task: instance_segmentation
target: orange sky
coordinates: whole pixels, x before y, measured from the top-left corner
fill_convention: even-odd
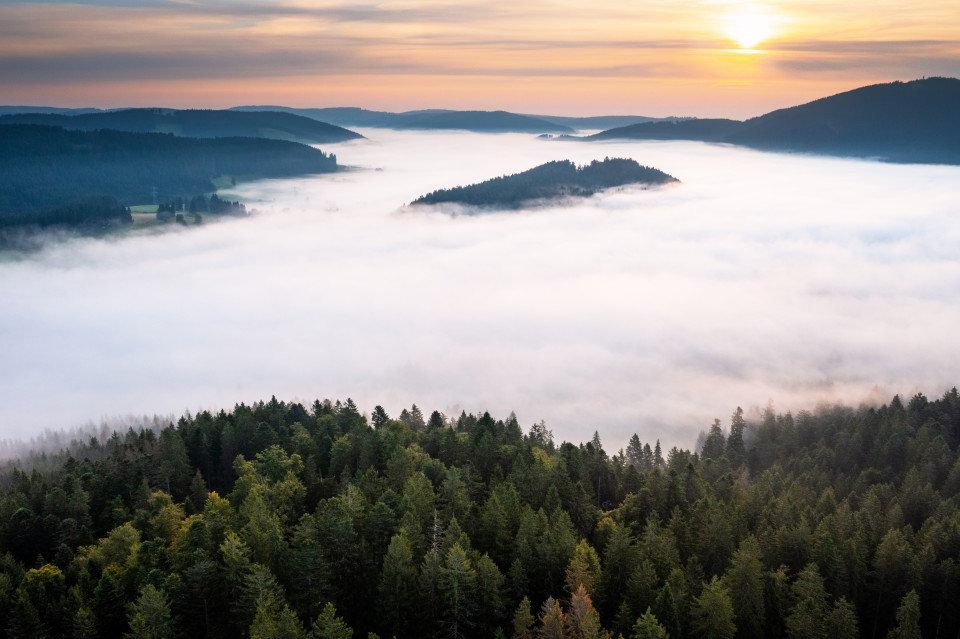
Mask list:
[[[96,0],[70,4],[7,1],[0,5],[0,104],[115,107],[120,106],[221,107],[245,104],[282,104],[292,106],[356,106],[386,110],[429,108],[495,109],[568,115],[625,114],[747,117],[863,85],[935,75],[960,76],[960,4],[955,0],[860,0],[853,2],[806,0],[767,2],[712,0],[591,0],[386,1],[382,2],[223,0],[217,3],[170,0]]]

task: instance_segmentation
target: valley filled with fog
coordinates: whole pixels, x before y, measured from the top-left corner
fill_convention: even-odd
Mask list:
[[[415,402],[423,411],[516,413],[524,429],[543,419],[558,440],[587,441],[597,429],[607,449],[615,452],[636,431],[642,441],[690,447],[716,417],[725,423],[738,404],[750,412],[771,403],[779,411],[813,408],[818,402],[886,401],[893,393],[938,395],[956,384],[960,339],[960,167],[907,165],[768,153],[697,143],[544,141],[522,134],[431,133],[360,130],[368,139],[322,146],[351,170],[306,179],[253,182],[228,192],[261,213],[246,219],[173,230],[52,242],[38,253],[0,255],[0,438],[21,437],[127,415],[175,414],[232,407],[237,402],[352,398],[365,413],[380,403],[392,417]],[[625,188],[559,206],[481,215],[465,209],[404,206],[432,190],[473,183],[564,158],[583,163],[608,157],[629,157],[677,177],[682,183],[653,189]]]

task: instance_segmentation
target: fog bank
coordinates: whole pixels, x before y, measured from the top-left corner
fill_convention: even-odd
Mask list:
[[[500,418],[515,410],[524,428],[543,418],[559,440],[585,441],[598,429],[608,450],[618,450],[635,431],[643,441],[690,447],[716,416],[726,423],[733,408],[772,405],[779,411],[813,408],[819,401],[887,400],[893,393],[938,395],[956,383],[960,313],[960,169],[770,154],[696,143],[543,141],[527,136],[363,130],[368,140],[322,147],[354,170],[322,177],[245,184],[233,192],[263,213],[250,219],[106,240],[84,239],[57,243],[30,257],[0,260],[0,437],[21,437],[123,414],[179,413],[265,399],[353,398],[364,412],[381,403],[393,417],[412,403],[450,415],[487,409]],[[626,188],[560,207],[478,216],[457,216],[404,204],[427,192],[530,168],[547,160],[570,159],[581,163],[607,156],[632,158],[678,177],[682,184],[656,189]]]

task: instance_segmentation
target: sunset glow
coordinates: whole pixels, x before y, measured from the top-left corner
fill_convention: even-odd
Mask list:
[[[775,32],[774,18],[768,11],[756,5],[748,4],[733,9],[726,17],[725,33],[730,37],[743,49],[753,49],[759,44],[769,39]]]
[[[581,114],[623,113],[747,117],[867,84],[937,75],[960,76],[960,7],[951,0],[924,0],[909,5],[868,2],[705,0],[682,3],[655,0],[643,3],[543,1],[524,5],[500,0],[479,4],[439,0],[361,4],[344,1],[260,3],[232,0],[211,4],[150,1],[87,0],[75,4],[21,1],[0,4],[0,103],[63,106],[117,106],[225,107],[246,103],[284,103],[294,106],[362,106],[375,109],[464,108]]]

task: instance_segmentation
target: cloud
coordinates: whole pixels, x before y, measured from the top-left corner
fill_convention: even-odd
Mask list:
[[[367,140],[328,147],[355,170],[311,179],[261,182],[236,189],[260,216],[166,233],[56,243],[36,255],[0,263],[0,298],[11,301],[0,316],[0,427],[8,437],[67,427],[116,415],[170,414],[265,399],[353,398],[365,412],[380,403],[393,415],[414,402],[425,410],[516,412],[525,427],[543,418],[559,438],[582,442],[598,429],[607,447],[616,450],[636,431],[642,440],[689,447],[716,416],[725,421],[736,405],[798,410],[826,400],[852,403],[897,392],[936,395],[954,385],[960,338],[954,329],[960,317],[960,229],[954,221],[959,167],[898,165],[776,154],[692,143],[608,143],[542,142],[528,136],[369,131]],[[657,190],[625,189],[564,207],[473,217],[403,206],[425,192],[526,169],[553,158],[583,162],[607,156],[631,157],[677,176],[683,184]]]
[[[839,72],[848,73],[857,70],[886,75],[891,78],[907,78],[937,75],[953,76],[960,75],[960,48],[955,41],[936,40],[902,41],[833,41],[808,40],[775,42],[771,47],[776,53],[772,63],[777,67],[794,73],[821,74],[825,72]]]
[[[844,89],[868,83],[960,72],[960,55],[952,39],[960,18],[953,6],[930,0],[904,8],[861,3],[783,2],[775,8],[780,37],[764,44],[765,55],[747,56],[731,50],[732,41],[723,33],[728,2],[565,3],[548,0],[533,2],[350,2],[250,1],[193,2],[104,0],[78,3],[18,2],[0,4],[0,102],[114,106],[156,104],[151,96],[172,94],[192,106],[233,106],[225,97],[241,92],[227,84],[247,79],[250,90],[269,93],[281,79],[286,85],[282,92],[303,106],[332,106],[364,100],[374,108],[493,107],[541,111],[565,93],[566,103],[592,99],[590,113],[604,113],[603,105],[647,115],[683,113],[742,117],[824,94],[842,84]],[[463,95],[468,81],[451,89],[454,78],[489,78],[481,97],[454,106],[451,94]],[[371,97],[372,87],[409,86],[412,76],[420,78],[412,89],[420,102],[385,91]],[[563,91],[572,78],[594,82],[582,91]],[[671,104],[651,108],[650,101],[663,102],[673,95]],[[328,102],[324,97],[333,94],[347,102]]]

